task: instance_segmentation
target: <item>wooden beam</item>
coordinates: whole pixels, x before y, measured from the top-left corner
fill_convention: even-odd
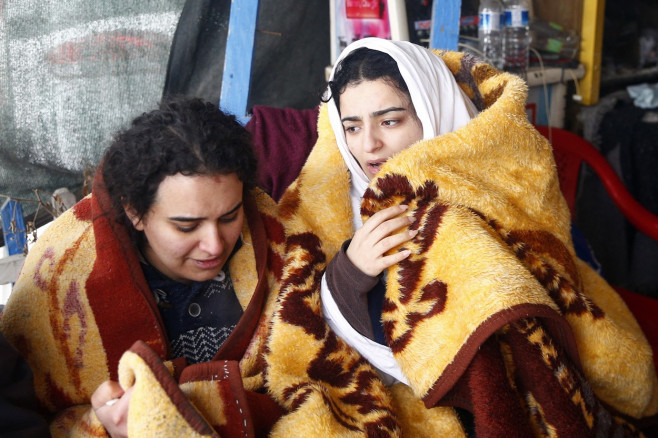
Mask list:
[[[581,33],[581,48],[579,58],[580,62],[585,66],[585,75],[579,82],[580,93],[582,97],[581,103],[585,105],[593,105],[597,103],[599,99],[601,69],[604,21],[605,0],[584,0]]]

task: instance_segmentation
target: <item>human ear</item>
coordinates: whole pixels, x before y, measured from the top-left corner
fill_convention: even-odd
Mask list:
[[[144,229],[143,221],[132,207],[128,205],[124,205],[123,207],[125,213],[137,231],[143,231]]]

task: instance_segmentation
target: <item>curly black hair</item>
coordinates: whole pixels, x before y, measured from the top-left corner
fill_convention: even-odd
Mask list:
[[[250,133],[231,115],[224,113],[217,106],[197,98],[176,97],[162,102],[157,109],[135,118],[129,128],[116,134],[102,161],[102,175],[118,219],[126,224],[127,218],[122,207],[129,205],[140,219],[145,216],[153,204],[159,185],[166,177],[180,173],[184,175],[207,175],[236,173],[246,190],[255,186],[257,167],[257,162],[253,151]]]
[[[386,53],[364,47],[361,47],[351,52],[339,63],[334,74],[333,80],[328,82],[330,94],[322,97],[323,102],[327,102],[333,97],[340,113],[340,95],[344,92],[346,87],[350,85],[355,85],[363,81],[371,81],[382,79],[386,81],[392,86],[408,96],[409,96],[408,86],[402,77],[396,62],[391,56]]]

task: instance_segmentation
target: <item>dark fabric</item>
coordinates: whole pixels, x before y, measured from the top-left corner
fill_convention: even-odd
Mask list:
[[[380,344],[387,345],[384,330],[382,318],[383,307],[386,290],[386,286],[382,276],[380,276],[374,288],[368,292],[368,312],[373,333],[373,337],[371,339]]]
[[[658,242],[639,232],[626,220],[613,203],[596,175],[585,166],[583,180],[577,203],[576,222],[590,243],[596,257],[601,264],[603,276],[611,283],[658,299]],[[649,117],[653,111],[635,107],[629,99],[618,99],[603,116],[596,138],[600,138],[599,149],[616,169],[626,186],[639,203],[652,212],[658,215],[658,174],[654,171],[658,165],[658,151],[655,146],[658,135],[658,123],[650,123]]]
[[[32,382],[33,377],[30,369],[26,362],[20,355],[8,342],[0,332],[0,436],[10,438],[50,437],[47,422],[38,412],[36,399]]]
[[[524,438],[534,435],[520,404],[514,401],[518,396],[510,386],[503,360],[494,336],[481,345],[479,351],[466,371],[452,390],[440,404],[451,405],[461,408],[460,415],[468,421],[467,427],[469,433],[478,436],[500,436]],[[463,411],[471,412],[470,416]]]
[[[251,132],[255,152],[259,162],[259,185],[277,201],[288,186],[298,175],[306,159],[317,139],[317,128],[318,108],[301,110],[297,110],[289,108],[282,109],[263,106],[255,106],[250,120],[246,125],[246,129]]]
[[[250,391],[245,391],[246,398],[251,412],[258,414],[252,415],[254,423],[254,431],[256,437],[267,437],[272,428],[279,419],[286,413],[284,409],[279,406],[271,397],[266,394],[263,394]]]
[[[369,313],[369,307],[368,292],[380,283],[378,277],[372,277],[365,274],[352,264],[345,252],[351,240],[347,240],[342,246],[340,250],[329,263],[326,270],[326,280],[330,291],[341,313],[352,327],[364,336],[374,340],[373,324],[363,317]],[[377,318],[379,321],[381,314],[381,308]]]
[[[550,429],[562,431],[560,436],[577,437],[592,436],[592,427],[586,423],[593,420],[599,436],[634,436],[612,419],[612,413],[596,397],[579,369],[548,333],[544,332],[544,341],[551,345],[550,359],[540,352],[542,347],[535,343],[529,335],[542,326],[538,319],[529,319],[512,323],[484,342],[464,373],[450,391],[437,405],[457,407],[461,418],[470,422],[472,413],[473,426],[465,425],[468,433],[478,437],[516,437],[523,438],[537,435],[532,431],[535,426],[548,436]],[[591,418],[584,417],[579,409],[564,409],[572,403],[573,394],[579,394],[583,408],[593,413]],[[531,413],[532,421],[517,400],[532,393],[533,399],[526,400],[530,409],[542,409],[541,413]],[[550,366],[556,364],[569,373],[568,385],[559,379],[565,376],[555,372]],[[509,369],[504,363],[510,359],[520,365]],[[501,350],[499,341],[507,346]]]
[[[204,282],[187,285],[170,280],[150,265],[142,264],[146,279],[154,295],[164,322],[168,337],[172,345],[172,357],[185,357],[188,363],[192,364],[211,360],[235,327],[242,315],[242,308],[235,294],[227,266],[221,271],[222,277]]]
[[[324,69],[330,63],[329,0],[302,2],[294,0],[260,0],[259,7],[248,104],[248,109],[258,104],[276,107],[310,108],[318,104],[318,92],[325,84]],[[212,102],[219,102],[229,21],[230,0],[187,0],[183,9],[173,40],[163,94],[167,96],[179,94],[201,97]]]
[[[228,31],[228,19],[230,11],[230,0],[186,1],[180,16],[172,43],[163,93],[165,97],[179,94],[200,97],[212,102],[218,102],[220,94],[225,50],[225,43]]]
[[[619,160],[623,179],[630,192],[635,196],[638,202],[654,214],[658,214],[658,156],[656,141],[658,137],[658,123],[646,121],[653,111],[626,104],[614,110],[603,119],[601,132],[603,141],[602,146],[605,155],[615,148],[619,147]],[[628,237],[630,248],[630,260],[628,285],[633,290],[658,299],[658,242],[639,232],[633,227],[629,227]]]

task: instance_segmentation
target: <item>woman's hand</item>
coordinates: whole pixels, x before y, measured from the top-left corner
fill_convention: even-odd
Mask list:
[[[106,429],[109,435],[114,438],[127,437],[127,422],[130,397],[133,387],[125,391],[121,387],[117,382],[111,381],[104,381],[91,396],[91,403],[96,415]]]
[[[408,257],[412,253],[408,250],[401,251],[387,256],[383,255],[389,250],[413,238],[418,232],[417,230],[398,233],[394,232],[413,223],[415,219],[410,216],[402,215],[409,207],[405,205],[397,205],[380,211],[371,216],[355,234],[346,252],[347,256],[352,263],[364,273],[373,277],[379,275],[383,270]]]

